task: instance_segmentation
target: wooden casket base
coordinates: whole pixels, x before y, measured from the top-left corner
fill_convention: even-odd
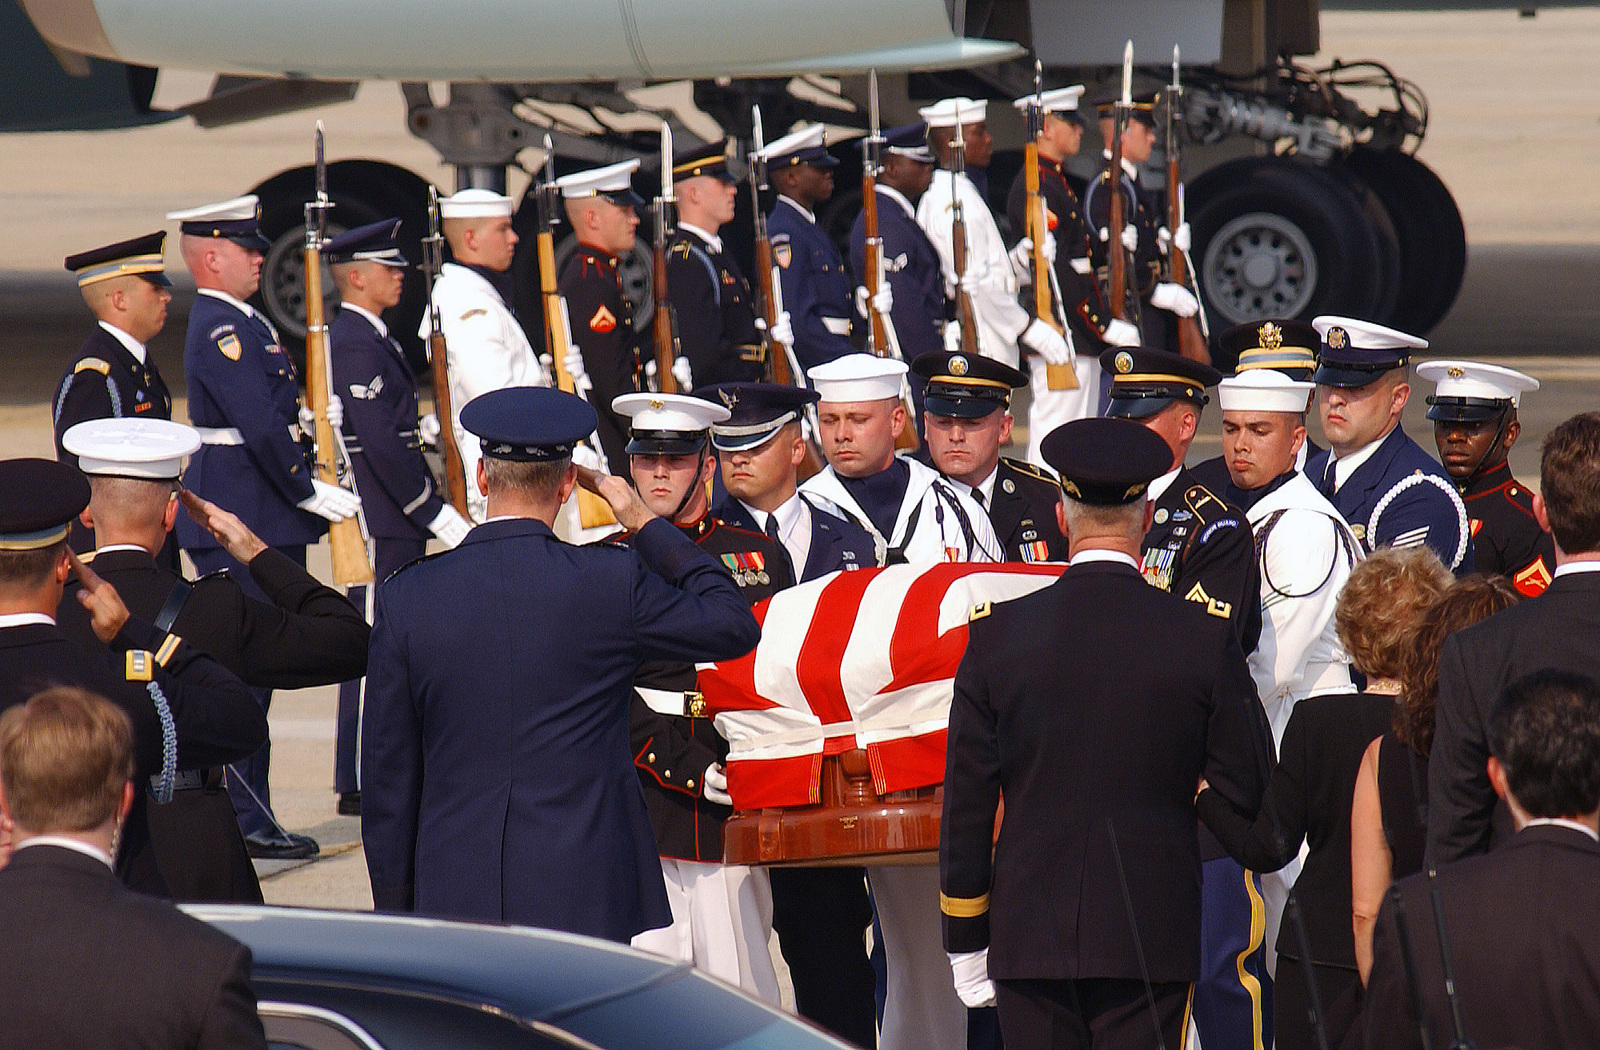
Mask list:
[[[880,795],[874,788],[866,751],[857,749],[823,758],[820,785],[822,802],[817,805],[738,811],[725,822],[723,830],[726,863],[786,867],[936,864],[942,805],[942,784]]]

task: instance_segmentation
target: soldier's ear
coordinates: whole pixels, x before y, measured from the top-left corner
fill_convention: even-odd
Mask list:
[[[1064,504],[1059,496],[1055,508],[1055,516],[1058,528],[1070,545],[1070,538]]]

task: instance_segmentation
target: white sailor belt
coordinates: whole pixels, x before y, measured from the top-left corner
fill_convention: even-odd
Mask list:
[[[695,718],[705,718],[710,716],[703,694],[698,691],[671,691],[635,686],[635,692],[652,711],[662,715]]]

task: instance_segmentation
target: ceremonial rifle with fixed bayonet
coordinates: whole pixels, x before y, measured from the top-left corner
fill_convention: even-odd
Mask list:
[[[968,245],[963,203],[961,197],[958,180],[964,176],[966,157],[963,127],[957,105],[955,117],[954,137],[950,149],[950,178],[952,218],[952,256],[953,270],[956,278],[957,316],[956,322],[959,326],[961,351],[968,354],[980,353],[976,322],[976,313],[971,297],[962,282],[968,267]]]
[[[1132,40],[1125,44],[1121,91],[1114,109],[1113,129],[1107,173],[1108,209],[1107,237],[1108,269],[1108,304],[1113,317],[1140,326],[1136,292],[1130,295],[1129,278],[1130,259],[1122,242],[1122,235],[1127,219],[1123,189],[1123,157],[1122,142],[1131,114]]]
[[[1027,135],[1025,146],[1024,175],[1026,234],[1031,243],[1030,259],[1034,289],[1033,316],[1066,338],[1067,328],[1063,303],[1053,267],[1045,253],[1045,238],[1050,235],[1045,202],[1041,194],[1038,140],[1043,130],[1042,64],[1035,60],[1034,93],[1026,107]],[[1055,365],[1046,363],[1047,388],[1051,390],[1073,390],[1080,386],[1072,365]]]
[[[539,225],[536,239],[545,335],[545,350],[551,360],[559,390],[587,398],[587,391],[578,391],[575,379],[566,366],[566,360],[573,344],[567,304],[558,291],[554,246],[554,232],[560,213],[560,191],[556,184],[553,144],[550,135],[544,137],[544,183],[538,187],[536,196]],[[580,486],[575,490],[580,524],[585,529],[616,524],[616,518],[607,502],[596,493]],[[599,469],[605,473],[609,469],[596,431],[586,442],[599,459]]]
[[[306,305],[306,402],[314,418],[315,478],[329,485],[340,486],[345,480],[355,490],[342,437],[331,425],[326,412],[332,387],[329,366],[328,328],[324,312],[321,249],[325,241],[326,213],[332,206],[327,194],[322,122],[318,121],[315,134],[315,199],[305,205],[306,236],[304,254]],[[328,523],[333,582],[345,586],[371,583],[374,579],[365,537],[359,515]]]
[[[869,72],[869,133],[863,141],[863,174],[862,178],[864,245],[863,283],[866,290],[866,310],[868,322],[867,349],[876,356],[903,360],[892,320],[876,308],[875,301],[885,276],[883,242],[879,231],[876,186],[876,181],[882,170],[882,148],[884,140],[881,133],[876,72]],[[901,398],[908,416],[908,422],[896,440],[896,448],[915,451],[919,446],[914,404],[904,387]]]
[[[674,312],[668,296],[668,286],[666,269],[668,240],[672,231],[672,211],[676,203],[673,180],[672,135],[670,125],[663,120],[661,127],[661,166],[660,193],[654,203],[653,278],[654,314],[652,328],[657,390],[662,393],[673,394],[678,392],[676,378],[672,370],[679,351]]]
[[[429,185],[429,232],[423,242],[424,254],[423,268],[427,278],[429,294],[429,349],[430,371],[434,393],[435,416],[439,424],[438,445],[442,460],[442,485],[444,499],[464,518],[468,517],[468,507],[464,463],[456,440],[448,380],[448,356],[446,339],[443,333],[439,311],[433,296],[433,290],[442,269],[444,239],[441,232],[437,189]]]
[[[1167,196],[1168,228],[1174,238],[1169,246],[1168,271],[1170,281],[1194,294],[1199,303],[1199,288],[1191,280],[1193,269],[1186,249],[1177,243],[1177,236],[1185,221],[1184,192],[1180,168],[1182,130],[1179,125],[1183,111],[1179,46],[1173,48],[1172,79],[1167,91],[1166,125]],[[1207,364],[1211,359],[1203,303],[1193,317],[1177,317],[1178,348],[1182,356]]]

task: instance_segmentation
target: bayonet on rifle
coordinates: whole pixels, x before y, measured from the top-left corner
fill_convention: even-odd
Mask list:
[[[1027,132],[1024,167],[1026,231],[1032,246],[1031,256],[1034,296],[1034,316],[1061,334],[1066,335],[1066,323],[1054,269],[1045,255],[1045,240],[1049,233],[1045,204],[1040,189],[1038,139],[1043,131],[1042,63],[1036,60],[1034,64],[1034,91],[1026,108]],[[1080,386],[1073,365],[1054,365],[1046,363],[1047,388],[1051,390],[1073,390]]]
[[[1183,111],[1179,46],[1173,48],[1172,79],[1167,91],[1166,120],[1167,200],[1167,225],[1174,238],[1168,249],[1168,274],[1171,282],[1192,292],[1199,301],[1198,283],[1192,281],[1193,267],[1186,251],[1176,243],[1176,236],[1185,219],[1184,194],[1180,165],[1181,151],[1181,130],[1179,126]],[[1203,304],[1195,316],[1177,318],[1179,352],[1185,357],[1208,364],[1211,360]]]
[[[672,224],[671,210],[676,204],[672,175],[673,161],[672,133],[670,125],[663,119],[660,134],[661,169],[660,193],[655,202],[653,253],[653,291],[655,310],[652,329],[653,334],[657,390],[663,393],[678,393],[672,367],[678,356],[678,343],[672,307],[668,297],[668,287],[666,270],[667,246]]]

